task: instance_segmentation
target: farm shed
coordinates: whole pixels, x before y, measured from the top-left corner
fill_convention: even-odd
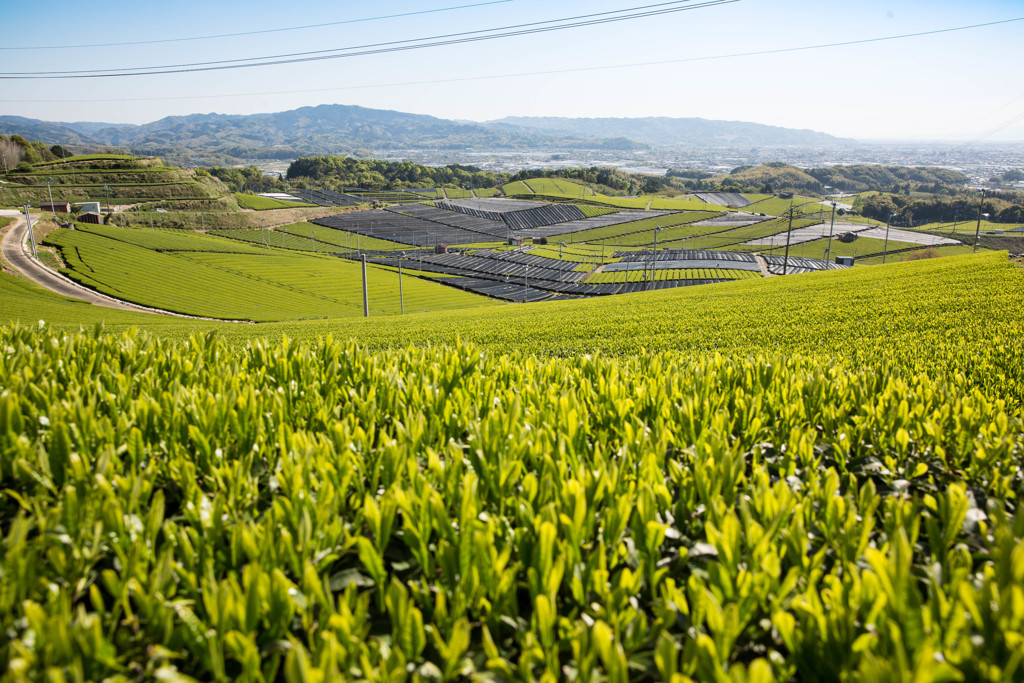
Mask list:
[[[40,211],[49,211],[65,213],[70,213],[71,209],[71,205],[70,202],[64,201],[57,201],[51,202],[48,201],[40,203]]]

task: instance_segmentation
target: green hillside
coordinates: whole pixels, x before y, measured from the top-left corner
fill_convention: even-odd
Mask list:
[[[190,202],[216,200],[226,195],[226,189],[221,183],[204,172],[164,166],[159,159],[116,155],[84,155],[61,161],[40,162],[6,174],[0,187],[0,205],[22,205],[27,202],[35,206],[52,196],[55,201],[64,200],[72,202],[99,201],[104,207],[108,204],[125,204],[157,200]]]
[[[527,680],[575,675],[610,680],[1017,680],[1024,654],[1022,471],[1024,352],[1016,341],[1024,315],[1024,274],[998,253],[588,300],[387,318],[244,325],[133,314],[74,304],[0,273],[0,313],[23,323],[0,325],[0,473],[0,607],[0,664],[10,677],[118,678],[261,680],[458,678]],[[111,333],[75,328],[104,318]]]
[[[121,299],[168,311],[212,318],[266,321],[311,318],[333,318],[363,315],[361,265],[332,256],[290,253],[253,242],[183,231],[148,230],[79,224],[76,230],[62,230],[51,233],[45,242],[58,248],[67,267],[61,272],[85,286]],[[414,277],[404,278],[400,293],[398,275],[373,265],[368,270],[371,315],[397,315],[404,306],[407,311],[436,311],[451,308],[493,305],[491,300]]]

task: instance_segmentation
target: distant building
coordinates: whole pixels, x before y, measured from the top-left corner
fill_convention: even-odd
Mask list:
[[[80,212],[90,212],[101,213],[101,207],[100,202],[82,202],[74,204],[78,208]]]
[[[84,212],[79,214],[77,220],[78,222],[94,224],[103,224],[102,215],[98,212],[93,212]]]
[[[448,245],[444,244],[437,244],[435,247],[435,254],[448,254]]]
[[[50,211],[64,213],[70,213],[71,210],[71,206],[70,202],[64,201],[60,201],[50,202],[40,202],[40,210],[44,212]]]
[[[839,265],[846,266],[854,266],[855,257],[851,256],[837,256],[835,259],[835,263]]]

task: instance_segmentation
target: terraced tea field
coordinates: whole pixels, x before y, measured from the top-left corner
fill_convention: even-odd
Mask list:
[[[0,469],[4,483],[0,501],[0,664],[10,678],[262,680],[458,678],[632,680],[1018,680],[1024,660],[1024,515],[1019,508],[1024,486],[1024,351],[1016,341],[1024,318],[1024,274],[998,253],[596,299],[388,318],[245,325],[161,319],[76,305],[0,275],[0,315],[30,301],[31,326],[0,325]],[[122,325],[135,320],[151,332],[75,332],[91,316]],[[35,322],[48,314],[69,316],[64,326]],[[232,255],[191,253],[210,263]]]
[[[46,242],[57,247],[68,266],[65,274],[84,285],[111,296],[154,308],[197,316],[258,321],[356,316],[363,314],[361,270],[359,264],[334,257],[296,254],[246,242],[184,231],[154,231],[103,226],[81,226],[76,230],[55,231]],[[416,277],[405,277],[400,291],[397,273],[371,266],[367,271],[371,315],[396,315],[404,308],[409,312],[492,305],[487,299]]]
[[[313,204],[284,200],[273,198],[240,193],[235,192],[234,196],[240,207],[244,209],[261,210],[316,206]]]

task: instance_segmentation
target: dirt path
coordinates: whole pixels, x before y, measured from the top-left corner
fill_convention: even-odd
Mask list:
[[[775,277],[769,270],[766,261],[761,254],[753,254],[756,260],[761,272],[764,277]]]
[[[25,245],[28,235],[27,225],[23,215],[16,212],[0,212],[1,216],[16,217],[0,244],[4,261],[26,277],[40,285],[58,294],[88,302],[98,306],[129,311],[152,313],[176,317],[209,320],[213,319],[182,314],[141,306],[107,296],[85,287],[48,268],[29,256]]]

